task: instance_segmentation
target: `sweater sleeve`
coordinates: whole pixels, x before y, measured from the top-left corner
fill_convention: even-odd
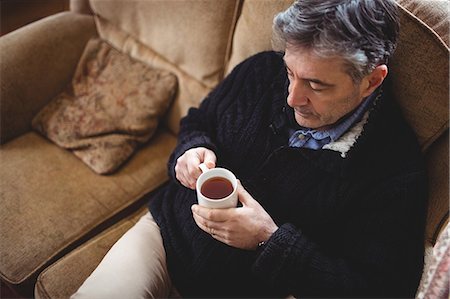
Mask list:
[[[176,181],[175,171],[175,167],[178,158],[182,155],[189,149],[197,147],[204,147],[214,151],[219,160],[220,155],[216,140],[216,130],[220,118],[232,103],[235,98],[229,95],[241,87],[244,78],[248,69],[256,58],[250,58],[238,65],[233,70],[217,87],[212,90],[202,102],[198,108],[190,108],[187,115],[181,120],[177,146],[176,147],[169,158],[168,167],[169,176]]]
[[[426,207],[425,209],[426,188],[424,188],[424,173],[407,174],[393,180],[386,186],[378,186],[380,191],[370,199],[382,203],[377,210],[373,210],[367,214],[357,216],[362,226],[356,229],[357,235],[343,235],[339,237],[342,241],[340,254],[328,251],[310,239],[301,230],[288,223],[281,225],[259,253],[253,266],[253,272],[273,286],[286,290],[297,296],[366,296],[413,297],[419,282],[423,266],[423,232]]]

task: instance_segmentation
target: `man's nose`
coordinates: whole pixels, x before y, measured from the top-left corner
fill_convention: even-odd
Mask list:
[[[288,104],[291,106],[302,106],[307,104],[309,100],[307,94],[305,87],[300,84],[302,83],[294,82],[289,85],[289,89]]]

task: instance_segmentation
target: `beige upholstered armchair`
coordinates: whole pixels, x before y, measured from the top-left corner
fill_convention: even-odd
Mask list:
[[[146,210],[146,204],[154,192],[167,181],[166,161],[175,145],[180,120],[189,107],[198,105],[201,100],[238,62],[259,51],[271,49],[271,22],[274,14],[290,5],[293,0],[182,0],[178,1],[72,0],[70,11],[51,16],[8,34],[0,38],[0,246],[0,278],[24,297],[51,298],[66,298],[79,287],[112,245]],[[156,134],[114,173],[105,176],[95,173],[71,152],[56,145],[32,130],[31,123],[34,116],[70,83],[87,41],[96,36],[106,40],[114,47],[129,56],[150,66],[172,72],[178,78],[178,90],[172,104],[159,124]],[[407,118],[417,134],[427,161],[431,190],[426,231],[427,259],[433,259],[433,247],[448,219],[449,187],[449,151],[448,147],[449,103],[449,2],[445,0],[398,0],[401,12],[401,33],[399,46],[390,68],[397,97]]]

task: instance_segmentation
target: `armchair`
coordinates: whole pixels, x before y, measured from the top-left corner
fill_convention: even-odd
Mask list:
[[[154,1],[92,0],[71,0],[71,11],[56,14],[0,37],[0,89],[0,278],[24,297],[49,298],[68,298],[81,284],[116,240],[146,211],[146,203],[167,180],[166,162],[175,145],[180,120],[189,107],[198,105],[204,96],[239,62],[256,52],[271,49],[271,23],[274,15],[291,4],[292,0]],[[87,41],[94,36],[100,36],[121,51],[151,66],[171,71],[178,77],[179,91],[157,134],[115,173],[105,176],[95,174],[71,153],[58,147],[31,130],[32,117],[69,83]],[[430,180],[430,191],[426,234],[427,258],[433,255],[432,249],[448,220],[449,161],[448,136],[449,115],[448,96],[449,34],[448,30],[449,8],[447,1],[413,0],[398,0],[401,16],[401,33],[399,45],[390,69],[396,94],[405,115],[417,134],[426,158]]]

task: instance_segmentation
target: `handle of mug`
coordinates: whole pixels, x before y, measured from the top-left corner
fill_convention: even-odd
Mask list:
[[[201,163],[199,166],[200,170],[201,168],[202,173],[207,172],[209,170],[210,170],[206,165],[205,163]]]

